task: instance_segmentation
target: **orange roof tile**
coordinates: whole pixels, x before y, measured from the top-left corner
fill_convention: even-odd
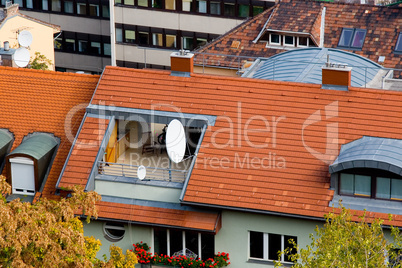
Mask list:
[[[98,210],[98,218],[121,220],[135,223],[146,224],[193,229],[201,231],[218,232],[221,219],[219,213],[210,213],[191,211],[143,206],[106,202],[101,201],[97,204]]]
[[[86,186],[89,176],[96,159],[99,149],[107,128],[109,121],[108,119],[103,119],[90,117],[86,117],[83,125],[69,157],[67,164],[58,184],[58,188],[67,188],[76,185]]]
[[[5,128],[10,130],[14,135],[15,139],[12,150],[20,144],[24,136],[33,132],[45,132],[52,133],[61,140],[59,147],[42,194],[42,196],[53,198],[55,190],[55,185],[70,149],[72,142],[80,124],[85,110],[84,109],[90,100],[99,78],[97,75],[89,75],[65,73],[18,68],[0,67],[0,88],[2,107],[0,110],[0,128]]]
[[[402,55],[394,52],[398,36],[402,31],[402,9],[397,7],[376,6],[344,3],[333,3],[318,1],[286,0],[280,2],[272,8],[241,24],[234,29],[197,51],[201,53],[221,54],[229,56],[196,55],[194,63],[212,66],[223,66],[231,68],[238,68],[242,65],[238,59],[230,56],[259,57],[269,57],[287,50],[266,47],[266,42],[253,42],[257,37],[266,23],[266,29],[281,31],[288,31],[300,33],[310,33],[313,40],[319,45],[322,8],[326,6],[325,21],[324,47],[336,48],[343,28],[358,28],[367,30],[363,48],[359,50],[350,50],[377,63],[379,56],[385,56],[384,67],[402,69]],[[238,49],[231,48],[231,44],[236,41],[241,43]]]
[[[402,125],[402,92],[356,88],[351,88],[347,91],[323,90],[321,85],[192,74],[190,78],[171,76],[169,71],[138,70],[114,67],[107,67],[100,81],[91,103],[129,108],[171,111],[167,107],[176,106],[182,113],[213,115],[217,117],[215,126],[209,126],[202,143],[184,198],[184,203],[195,203],[239,209],[249,209],[257,211],[291,214],[314,217],[321,217],[327,212],[334,193],[330,188],[330,180],[328,166],[338,154],[341,145],[360,138],[364,135],[391,138],[402,139],[402,135],[399,130]],[[396,224],[402,227],[402,218]],[[387,215],[375,214],[383,217]]]

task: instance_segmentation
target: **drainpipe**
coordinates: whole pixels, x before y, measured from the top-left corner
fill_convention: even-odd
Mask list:
[[[111,45],[111,64],[112,66],[116,66],[116,46],[115,29],[114,10],[114,0],[110,0],[109,3],[110,23],[110,27]]]

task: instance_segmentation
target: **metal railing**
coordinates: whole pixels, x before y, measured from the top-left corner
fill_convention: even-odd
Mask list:
[[[184,183],[185,179],[187,175],[187,171],[185,170],[169,169],[153,167],[146,167],[146,176],[144,180],[153,180],[175,182]],[[133,178],[138,178],[137,171],[139,166],[120,163],[116,163],[100,161],[98,162],[99,166],[98,173],[102,175],[119,176]]]

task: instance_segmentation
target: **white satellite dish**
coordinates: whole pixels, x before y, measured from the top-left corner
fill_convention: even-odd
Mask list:
[[[142,165],[140,165],[137,170],[137,176],[139,180],[143,180],[146,176],[146,168]]]
[[[186,144],[186,138],[184,128],[180,121],[175,119],[169,123],[166,134],[166,149],[169,157],[174,163],[178,163],[182,161],[185,154]]]
[[[30,54],[28,50],[26,48],[22,47],[16,50],[13,56],[14,56],[14,60],[15,64],[19,67],[25,67],[28,65],[30,58]]]
[[[32,34],[28,31],[24,30],[20,32],[18,36],[18,41],[20,45],[20,46],[25,47],[29,47],[32,43],[33,39]]]

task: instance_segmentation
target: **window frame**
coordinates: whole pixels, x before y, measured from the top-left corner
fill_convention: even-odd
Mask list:
[[[269,44],[272,45],[276,45],[280,46],[281,45],[282,35],[274,33],[269,33]],[[279,42],[273,42],[272,39],[272,35],[278,35],[279,37]]]
[[[297,39],[297,47],[308,48],[310,46],[309,42],[310,38],[307,36],[298,36]],[[307,45],[300,45],[300,38],[306,38],[307,40]]]
[[[181,235],[182,241],[181,240],[182,246],[182,250],[186,250],[186,232],[190,232],[195,233],[197,234],[198,252],[193,252],[197,254],[197,258],[201,259],[205,258],[202,255],[202,239],[203,233],[195,231],[181,230],[180,229],[162,228],[161,226],[160,230],[166,230],[166,236],[167,234],[166,240],[167,244],[166,247],[166,251],[167,249],[166,255],[171,256],[176,252],[171,252],[170,243],[170,235],[171,231],[178,231],[182,233]],[[155,228],[152,228],[152,246],[151,248],[153,249],[152,253],[155,254]],[[213,243],[213,251],[215,255],[215,235],[211,234],[213,237],[214,242]],[[156,253],[160,254],[162,253],[158,252]]]
[[[367,31],[366,29],[356,28],[342,28],[341,34],[339,38],[337,47],[339,48],[356,50],[360,50],[363,48],[365,40],[366,34],[367,36]],[[351,37],[347,45],[340,45],[340,43],[344,34],[347,31],[352,31]],[[355,41],[356,35],[359,32],[364,32],[364,34],[362,40],[362,45],[360,46],[353,46],[353,42]]]
[[[286,240],[285,242],[285,237],[293,237],[288,239],[292,239],[296,238],[295,241],[297,245],[297,242],[298,238],[296,235],[268,233],[266,232],[255,231],[249,230],[248,233],[248,260],[266,261],[270,262],[277,261],[277,259],[270,259],[269,256],[269,235],[277,235],[281,237],[280,239],[281,239],[280,251],[284,251]],[[263,258],[251,257],[251,232],[262,233],[263,235]],[[293,264],[293,262],[289,261],[285,261],[285,254],[281,254],[281,258],[280,262],[284,264]]]
[[[391,179],[391,188],[392,186],[392,180],[401,180],[402,182],[402,177],[398,177],[397,175],[390,172],[380,170],[370,169],[352,169],[350,170],[344,170],[337,173],[338,189],[337,191],[339,196],[348,196],[362,198],[379,200],[392,201],[402,201],[402,199],[392,198],[383,198],[377,197],[377,178],[387,178]],[[353,194],[346,194],[341,192],[341,173],[346,174],[361,175],[366,176],[370,176],[371,191],[370,196],[357,195]],[[392,191],[392,188],[389,189]]]
[[[115,242],[121,241],[124,237],[126,233],[126,229],[124,224],[118,224],[107,222],[106,221],[103,225],[103,230],[104,236],[108,241]],[[107,230],[110,229],[124,231],[123,235],[119,236],[116,236],[112,234]]]
[[[291,35],[282,35],[283,37],[283,46],[290,47],[295,47],[296,45],[295,36]],[[291,37],[293,41],[292,44],[286,44],[285,39],[286,41],[286,37]]]

